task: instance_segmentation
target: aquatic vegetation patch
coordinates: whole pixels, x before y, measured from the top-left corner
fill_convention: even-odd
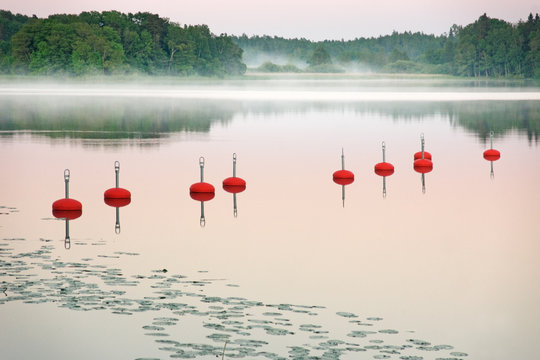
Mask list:
[[[287,359],[339,359],[347,355],[363,352],[375,359],[423,360],[432,353],[440,359],[462,359],[468,354],[459,352],[439,354],[454,349],[448,345],[433,345],[425,340],[401,338],[398,330],[379,327],[373,323],[384,320],[378,317],[365,317],[349,312],[331,312],[323,306],[288,304],[270,304],[241,297],[225,297],[211,293],[214,285],[223,279],[191,279],[181,274],[172,274],[164,268],[140,274],[126,274],[124,270],[107,263],[118,263],[117,258],[138,256],[137,253],[117,251],[111,254],[99,254],[98,259],[84,258],[79,261],[65,261],[60,257],[53,257],[54,245],[48,243],[33,251],[15,253],[10,243],[17,240],[4,239],[0,244],[0,306],[13,300],[30,304],[53,303],[59,307],[81,312],[106,311],[115,316],[136,316],[141,313],[156,313],[150,323],[140,324],[141,332],[155,343],[157,352],[161,352],[170,358],[198,358],[203,357]],[[330,325],[320,320],[323,313],[333,318]],[[130,288],[136,288],[138,293],[143,292],[144,296],[130,296]],[[204,269],[200,274],[208,274]]]

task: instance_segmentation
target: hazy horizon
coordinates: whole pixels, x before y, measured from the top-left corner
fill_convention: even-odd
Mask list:
[[[128,1],[124,0],[97,0],[88,4],[58,0],[43,2],[34,0],[26,1],[5,0],[0,8],[16,13],[43,18],[53,14],[78,14],[84,11],[104,11],[115,10],[126,13],[149,12],[168,18],[173,22],[192,25],[205,24],[216,34],[259,36],[267,35],[288,38],[304,38],[315,41],[328,40],[351,40],[355,38],[367,38],[388,35],[395,31],[400,32],[410,31],[438,35],[445,33],[455,24],[464,26],[475,21],[478,17],[485,13],[490,17],[497,18],[513,23],[526,19],[529,13],[540,13],[540,3],[532,0],[516,0],[509,7],[507,2],[482,0],[478,1],[468,1],[460,0],[442,4],[425,0],[416,0],[405,3],[395,0],[389,0],[365,6],[351,0],[337,0],[331,3],[299,1],[295,2],[287,2],[280,0],[253,3],[245,0],[212,3],[196,1],[184,1],[179,5],[164,0],[160,0],[150,3],[139,0]]]

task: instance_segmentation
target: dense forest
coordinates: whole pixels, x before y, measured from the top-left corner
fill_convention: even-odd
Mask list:
[[[206,25],[180,25],[150,13],[124,14],[116,11],[84,12],[78,15],[51,15],[45,20],[0,10],[0,73],[49,75],[122,74],[137,73],[186,76],[192,75],[213,76],[240,75],[245,73],[247,64],[256,71],[271,72],[363,72],[445,74],[469,77],[502,78],[540,78],[540,17],[531,15],[516,24],[482,15],[474,23],[464,26],[453,25],[447,33],[438,36],[407,32],[369,38],[357,38],[353,40],[328,40],[316,42],[305,39],[290,39],[268,36],[243,36],[214,35]]]
[[[22,74],[28,73],[49,75],[54,74],[81,75],[86,74],[120,74],[136,72],[156,74],[218,76],[243,74],[246,68],[242,60],[242,51],[228,35],[215,36],[206,25],[187,25],[181,26],[157,15],[149,13],[124,14],[116,11],[94,12],[84,12],[78,15],[52,15],[45,19],[31,17],[0,10],[0,72]]]
[[[242,36],[233,38],[244,51],[244,61],[251,67],[258,66],[258,70],[272,72],[303,70],[328,72],[363,71],[394,73],[421,73],[444,74],[471,77],[499,77],[540,78],[540,17],[530,14],[527,19],[516,24],[512,24],[502,20],[490,18],[485,13],[473,23],[464,27],[453,25],[447,33],[439,36],[408,32],[391,34],[374,38],[358,38],[348,41],[329,40],[318,42],[312,42],[306,39],[289,39],[267,36]]]

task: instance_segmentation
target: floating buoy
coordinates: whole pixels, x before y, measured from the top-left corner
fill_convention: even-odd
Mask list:
[[[499,151],[495,149],[493,149],[493,136],[494,134],[492,130],[490,133],[490,149],[484,151],[483,156],[486,160],[491,161],[495,161],[499,159],[501,155]]]
[[[233,153],[233,176],[225,179],[223,181],[223,189],[228,192],[233,193],[239,193],[245,190],[246,188],[246,184],[245,180],[241,178],[236,176],[236,165],[237,157],[236,153]]]
[[[431,154],[430,154],[424,150],[425,143],[424,139],[424,135],[422,132],[421,137],[421,152],[415,154],[415,159],[413,165],[414,170],[420,173],[424,174],[429,172],[433,170],[433,164],[431,160]],[[417,158],[417,154],[421,154],[419,158]],[[426,157],[426,155],[429,155],[429,158]]]
[[[65,198],[57,200],[53,202],[52,207],[53,211],[82,211],[82,204],[78,201],[74,199],[69,198],[69,185],[70,173],[69,169],[64,170],[65,192]],[[81,215],[77,216],[78,217]]]
[[[214,186],[208,183],[204,182],[204,157],[200,157],[199,161],[200,167],[200,175],[201,181],[197,183],[192,184],[190,187],[190,193],[215,193],[215,190]]]
[[[347,170],[345,170],[344,159],[344,153],[342,148],[342,153],[341,157],[342,163],[342,169],[334,172],[333,175],[333,181],[338,184],[341,185],[346,185],[350,184],[355,181],[354,180],[354,175],[351,171]]]
[[[382,143],[382,148],[383,162],[379,163],[378,163],[374,166],[374,170],[376,174],[383,177],[392,175],[394,172],[394,167],[392,164],[385,161],[385,142]]]
[[[119,179],[120,163],[117,161],[115,161],[115,187],[109,189],[105,191],[104,196],[105,199],[131,199],[131,194],[127,189],[121,188],[119,186]]]

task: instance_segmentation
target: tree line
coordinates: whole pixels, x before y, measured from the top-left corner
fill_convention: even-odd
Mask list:
[[[22,74],[28,73],[49,75],[56,74],[78,75],[89,74],[121,74],[139,72],[150,74],[193,75],[210,76],[241,75],[247,69],[242,61],[242,50],[227,34],[213,35],[207,25],[181,25],[147,12],[130,13],[126,14],[115,11],[93,12],[83,12],[78,15],[57,14],[42,19],[0,10],[0,72]]]
[[[447,33],[438,36],[421,33],[406,32],[370,38],[357,38],[353,40],[328,40],[316,42],[301,38],[289,39],[273,36],[243,36],[214,35],[206,25],[181,25],[147,12],[125,14],[116,11],[84,12],[78,15],[57,14],[42,19],[0,10],[0,72],[16,74],[121,74],[137,72],[152,74],[219,76],[245,74],[247,63],[265,72],[319,72],[370,71],[374,72],[446,74],[469,77],[487,77],[540,78],[540,17],[531,15],[515,24],[482,15],[475,22],[465,26],[453,25]]]
[[[244,50],[244,61],[249,64],[255,64],[262,59],[267,61],[258,69],[264,71],[283,71],[283,65],[300,67],[304,65],[307,70],[316,68],[325,63],[324,71],[329,69],[328,65],[332,65],[334,70],[364,70],[378,72],[403,73],[421,73],[444,74],[471,77],[499,77],[540,78],[540,17],[529,14],[527,20],[512,24],[502,20],[489,18],[485,13],[473,23],[465,26],[452,25],[448,33],[439,36],[408,32],[400,33],[370,38],[357,38],[353,40],[329,40],[313,42],[304,38],[287,39],[273,36],[243,36],[234,37],[234,41]]]

